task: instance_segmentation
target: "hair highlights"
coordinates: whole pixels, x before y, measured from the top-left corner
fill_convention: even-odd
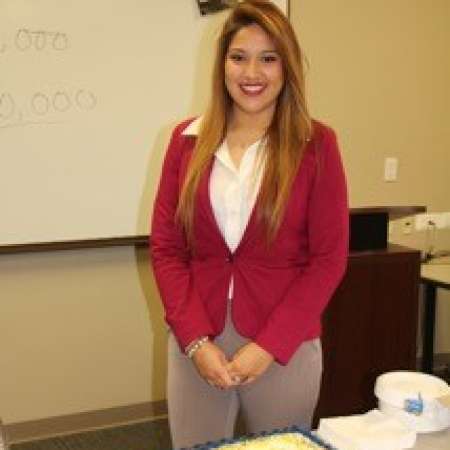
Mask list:
[[[288,199],[292,183],[299,167],[307,141],[312,137],[312,124],[306,105],[302,54],[294,32],[287,18],[272,2],[265,0],[246,0],[235,6],[224,25],[218,41],[213,73],[211,99],[207,110],[203,118],[192,157],[189,163],[181,193],[177,211],[177,218],[184,227],[189,244],[193,245],[193,224],[195,196],[200,179],[213,159],[216,150],[226,136],[227,120],[232,102],[225,85],[225,61],[229,46],[234,36],[241,28],[254,24],[259,25],[271,38],[282,61],[285,82],[277,101],[276,109],[267,133],[267,143],[264,174],[257,202],[257,217],[263,224],[268,242],[273,239],[280,225]]]

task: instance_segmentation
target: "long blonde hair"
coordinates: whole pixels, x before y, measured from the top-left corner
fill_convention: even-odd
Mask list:
[[[268,243],[273,239],[280,225],[294,178],[298,170],[307,141],[311,138],[312,132],[311,120],[306,107],[302,53],[293,30],[287,18],[272,2],[264,0],[245,0],[234,7],[219,36],[213,72],[211,100],[202,121],[192,156],[188,166],[181,192],[177,210],[177,217],[184,228],[189,245],[193,244],[193,222],[195,202],[195,196],[201,177],[213,159],[215,151],[225,138],[227,126],[227,118],[232,104],[232,100],[225,85],[225,61],[229,46],[234,36],[241,28],[254,24],[259,25],[271,38],[282,61],[285,82],[278,98],[272,122],[267,131],[265,166],[257,203],[257,218],[263,223]]]

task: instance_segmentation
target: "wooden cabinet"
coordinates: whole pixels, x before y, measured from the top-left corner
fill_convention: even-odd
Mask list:
[[[324,370],[321,393],[316,413],[316,422],[321,417],[362,413],[376,406],[376,399],[373,392],[375,380],[378,375],[387,371],[403,369],[414,370],[416,363],[416,341],[418,306],[418,293],[420,270],[420,252],[395,245],[390,245],[385,249],[371,251],[351,252],[347,272],[324,314],[322,342],[324,351]]]

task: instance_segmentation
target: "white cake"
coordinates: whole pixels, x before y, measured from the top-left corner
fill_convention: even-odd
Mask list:
[[[228,444],[224,444],[214,450],[318,450],[326,448],[321,446],[302,434],[294,432],[288,432],[286,433],[281,433],[244,440]]]

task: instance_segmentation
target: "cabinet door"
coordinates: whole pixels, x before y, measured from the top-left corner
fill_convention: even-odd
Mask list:
[[[409,369],[414,370],[416,365],[418,310],[418,294],[420,271],[420,261],[416,254],[410,256],[402,255],[389,258],[373,266],[375,284],[372,291],[373,303],[371,326],[372,335],[370,353],[373,367],[380,373],[392,370]]]
[[[324,315],[322,340],[324,352],[324,369],[320,399],[318,409],[318,416],[323,417],[361,412],[366,404],[367,381],[364,377],[370,369],[370,359],[368,358],[367,335],[370,324],[371,310],[370,287],[373,283],[373,274],[365,264],[350,264],[345,277],[331,301]]]

